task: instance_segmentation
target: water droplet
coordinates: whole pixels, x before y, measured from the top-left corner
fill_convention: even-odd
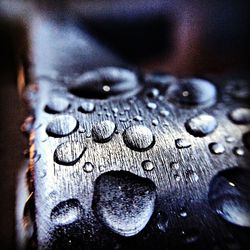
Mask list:
[[[112,171],[101,175],[95,182],[95,186],[93,204],[93,208],[98,218],[103,224],[116,233],[127,237],[135,235],[141,231],[146,225],[151,217],[154,210],[156,195],[156,188],[153,182],[148,179],[140,177],[125,171]]]
[[[146,95],[150,98],[155,98],[159,96],[160,94],[160,93],[159,89],[155,88],[153,88],[149,89],[146,93]]]
[[[120,117],[119,120],[120,122],[124,122],[128,121],[128,118],[126,117]]]
[[[191,134],[196,137],[203,137],[211,133],[216,129],[217,125],[218,125],[216,120],[213,116],[205,114],[201,114],[188,120],[185,124],[187,131]]]
[[[159,121],[157,119],[153,119],[152,121],[152,125],[157,126],[159,125]]]
[[[186,172],[186,177],[192,181],[190,182],[197,182],[199,179],[199,177],[196,173],[196,172],[191,169],[187,169]]]
[[[54,159],[58,164],[67,165],[72,165],[74,164],[80,159],[84,152],[86,148],[82,143],[75,141],[69,142],[71,141],[60,144],[56,149],[54,155]]]
[[[80,107],[78,109],[80,112],[85,113],[90,113],[94,112],[95,108],[95,104],[93,102],[83,101],[85,102],[81,102]]]
[[[185,218],[189,215],[187,213],[183,208],[181,212],[180,211],[180,216],[183,218]]]
[[[215,143],[211,143],[209,144],[209,148],[211,152],[211,153],[216,154],[221,154],[225,152],[225,146],[224,148],[223,144],[214,142]]]
[[[94,141],[101,143],[107,142],[112,139],[113,136],[115,132],[116,128],[116,126],[112,121],[108,120],[104,120],[104,121],[99,122],[94,125],[92,129],[92,134]]]
[[[118,108],[112,108],[113,113],[118,113],[119,109],[118,111]]]
[[[168,117],[170,114],[171,113],[167,110],[164,109],[160,110],[160,115],[164,117]]]
[[[143,117],[138,115],[137,114],[134,118],[134,120],[139,122],[143,121]]]
[[[92,99],[104,99],[121,95],[133,95],[139,91],[140,87],[137,77],[134,72],[130,71],[126,69],[111,67],[104,68],[100,68],[96,70],[85,72],[84,74],[77,78],[72,87],[68,90],[73,94],[79,97],[87,98]]]
[[[174,177],[175,181],[179,182],[181,179],[181,178],[178,174],[174,174]]]
[[[216,99],[217,93],[215,86],[209,82],[205,80],[199,79],[183,79],[185,80],[181,80],[179,84],[173,84],[169,87],[168,91],[168,95],[169,99],[180,104],[193,105],[197,105],[214,103]]]
[[[181,138],[177,139],[175,141],[176,146],[178,149],[187,148],[191,147],[191,143],[185,139]]]
[[[69,108],[70,104],[68,100],[62,97],[57,96],[53,96],[55,97],[50,98],[46,106],[45,107],[45,112],[53,114],[60,113],[64,112],[65,111]]]
[[[148,102],[147,104],[147,108],[153,110],[157,108],[157,104],[156,104],[152,102]]]
[[[170,168],[173,169],[178,170],[180,167],[178,162],[171,162],[170,164]]]
[[[234,123],[239,124],[249,124],[250,122],[250,109],[248,108],[236,108],[238,109],[234,109],[229,115],[230,118]]]
[[[157,215],[156,220],[157,218],[157,225],[158,229],[164,233],[166,233],[168,229],[168,219],[167,215],[163,212],[159,212]]]
[[[225,136],[225,138],[226,142],[231,143],[235,141],[235,138],[231,136]]]
[[[82,207],[77,199],[71,199],[61,202],[52,209],[51,213],[50,218],[53,223],[57,225],[66,225],[71,224],[75,222],[80,219],[82,212]]]
[[[88,162],[86,162],[83,167],[83,170],[87,173],[89,173],[93,171],[94,167],[92,163]]]
[[[134,150],[141,151],[149,149],[153,144],[154,142],[154,137],[150,129],[142,125],[135,125],[126,129],[123,134],[123,139],[126,145],[130,148]]]
[[[246,169],[242,168],[231,168],[220,172],[214,177],[210,183],[209,194],[208,193],[209,202],[214,211],[220,216],[227,221],[240,226],[246,227],[250,227],[250,198],[249,194],[250,186],[250,171]]]
[[[70,134],[76,130],[78,126],[78,122],[77,121],[73,116],[69,115],[57,115],[47,126],[46,131],[49,136],[57,137],[61,137],[66,136]]]
[[[142,166],[145,171],[152,171],[153,170],[155,166],[154,165],[151,161],[147,160],[146,160],[142,162]]]
[[[243,139],[242,139],[245,146],[249,151],[250,149],[250,131],[243,134]]]
[[[233,150],[234,154],[238,156],[244,156],[245,153],[243,148],[237,147],[236,146]]]

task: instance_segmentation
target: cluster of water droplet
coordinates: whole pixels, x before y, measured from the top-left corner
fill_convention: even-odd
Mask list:
[[[124,171],[112,171],[102,174],[95,182],[95,188],[93,200],[93,209],[98,219],[112,231],[123,236],[133,236],[142,230],[149,221],[154,211],[156,196],[156,185],[148,179],[143,178]],[[185,108],[209,107],[214,104],[217,98],[217,91],[215,86],[208,81],[200,79],[186,79],[178,81],[173,77],[168,75],[149,75],[145,78],[148,82],[160,84],[164,87],[147,87],[145,93],[148,100],[144,107],[151,113],[157,112],[159,117],[168,118],[171,114],[170,110],[159,105],[159,101],[170,102],[178,107]],[[249,185],[250,175],[248,170],[238,168],[222,171],[212,179],[208,196],[210,204],[217,214],[229,222],[246,227],[250,227],[249,214],[250,214]],[[95,113],[98,101],[85,99],[106,99],[111,97],[120,96],[125,92],[131,94],[135,90],[140,89],[137,78],[131,71],[112,68],[108,68],[86,73],[77,79],[76,84],[70,88],[70,92],[79,97],[84,97],[77,109],[81,113],[85,115]],[[121,115],[119,122],[125,122],[132,120],[143,124],[131,124],[124,129],[122,136],[124,144],[132,150],[140,152],[150,150],[157,142],[152,129],[144,124],[144,119],[142,112],[130,117],[124,116],[125,110],[129,112],[135,100],[131,99],[124,107],[124,112],[119,114],[119,110],[116,106],[111,109],[114,117]],[[63,114],[71,108],[71,104],[66,98],[54,97],[46,105],[44,110],[51,114],[56,114],[46,127],[47,134],[51,137],[65,137],[77,131],[82,126],[76,118],[69,114]],[[174,143],[177,149],[188,150],[192,145],[187,136],[203,138],[214,132],[219,125],[215,116],[201,111],[196,115],[188,118],[183,126],[188,133],[175,139]],[[55,225],[73,223],[81,217],[83,209],[78,199],[71,199],[60,203],[52,209],[50,219]],[[81,141],[70,141],[59,144],[54,153],[55,162],[62,165],[73,165],[79,161],[87,148]],[[117,129],[117,124],[111,119],[102,119],[92,126],[91,134],[94,142],[99,143],[108,143],[113,137]],[[229,112],[228,116],[233,123],[239,125],[250,124],[250,108],[240,107]],[[157,214],[157,226],[161,231],[166,232],[168,227],[168,217],[163,211]],[[211,153],[217,155],[223,154],[226,150],[222,142],[211,142],[208,146]],[[146,171],[152,171],[158,166],[152,161],[147,159],[141,162],[142,169]],[[170,167],[175,170],[174,178],[178,183],[182,177],[177,173],[179,166],[178,162],[172,162]],[[185,176],[195,182],[200,178],[192,169],[188,169]],[[250,132],[246,132],[242,137],[243,145],[250,150]],[[85,162],[82,168],[84,172],[91,173],[96,166],[90,162]],[[235,147],[233,151],[238,156],[244,155],[244,147]],[[187,210],[182,210],[179,214],[181,218],[188,217]],[[156,127],[160,123],[158,119],[152,119],[151,124]],[[22,128],[29,131],[29,124],[28,120]],[[227,137],[225,142],[232,142],[235,138]],[[237,94],[237,98],[243,96],[241,92]],[[106,117],[111,117],[110,113],[106,112]],[[105,168],[99,168],[100,172],[104,172]],[[101,110],[97,115],[102,116]],[[194,238],[189,237],[190,242]]]

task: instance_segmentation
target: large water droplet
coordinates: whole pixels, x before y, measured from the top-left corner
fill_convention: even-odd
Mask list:
[[[78,126],[78,122],[77,121],[73,116],[69,115],[59,115],[53,119],[47,126],[46,131],[48,135],[55,137],[61,137],[66,136],[70,134],[76,130]]]
[[[140,232],[146,225],[151,217],[154,210],[156,195],[156,188],[153,182],[148,179],[140,177],[125,171],[119,171],[115,172],[113,171],[108,173],[103,174],[96,180],[95,185],[93,204],[93,208],[97,216],[102,223],[114,232],[123,236],[133,236]]]
[[[221,154],[225,152],[225,146],[224,148],[223,144],[214,142],[215,143],[210,143],[209,146],[210,151],[214,154]]]
[[[250,171],[246,169],[240,168],[234,168],[220,171],[212,180],[210,184],[209,195],[208,193],[209,202],[211,206],[217,214],[227,221],[240,226],[246,227],[250,227],[250,197],[249,193],[250,187]]]
[[[245,146],[249,151],[250,149],[250,131],[243,134],[243,142]]]
[[[104,68],[100,68],[96,70],[87,72],[82,75],[75,81],[74,86],[69,89],[70,92],[75,95],[81,97],[93,99],[104,99],[124,94],[132,95],[138,92],[140,86],[138,82],[137,77],[134,72],[124,69],[112,67],[108,67]]]
[[[74,164],[80,159],[84,152],[86,148],[82,143],[75,141],[71,141],[73,142],[68,141],[59,145],[56,149],[54,153],[54,159],[58,164],[67,165],[72,165]]]
[[[191,134],[196,137],[203,137],[211,133],[216,129],[217,125],[218,125],[216,120],[213,116],[205,114],[201,114],[188,120],[185,124],[187,131]]]
[[[50,218],[53,223],[57,225],[67,225],[75,222],[80,219],[82,211],[82,207],[80,203],[77,199],[71,199],[61,202],[52,209],[51,213]]]
[[[135,125],[126,129],[123,134],[123,138],[126,145],[130,148],[134,150],[141,151],[146,150],[152,146],[154,142],[154,137],[150,129],[142,125]]]
[[[53,96],[55,97],[50,98],[46,106],[45,107],[45,111],[52,114],[61,113],[65,111],[69,108],[70,104],[68,100],[62,97],[57,96]]]
[[[92,134],[94,141],[102,143],[111,140],[111,139],[114,134],[116,127],[116,126],[113,122],[109,120],[104,120],[106,121],[102,121],[95,124],[92,129]]]
[[[170,86],[167,93],[170,100],[181,104],[192,105],[197,105],[214,103],[216,99],[217,92],[215,86],[209,82],[205,80],[199,79],[183,79],[185,80],[181,80],[179,84],[174,84]]]
[[[236,108],[238,109],[234,109],[229,115],[230,118],[234,123],[239,124],[249,124],[250,122],[250,109],[248,108]]]
[[[79,108],[78,109],[80,112],[85,113],[90,113],[94,112],[95,108],[95,104],[93,102],[85,101],[83,102],[81,102],[81,104]]]
[[[179,138],[175,140],[176,147],[180,149],[185,148],[189,148],[191,145],[191,143],[185,139],[181,138]]]

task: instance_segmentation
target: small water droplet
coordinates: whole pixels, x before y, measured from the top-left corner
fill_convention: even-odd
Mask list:
[[[157,215],[156,220],[157,218],[157,225],[158,229],[164,233],[166,233],[168,229],[168,224],[169,224],[167,215],[163,212],[159,212]]]
[[[250,171],[246,169],[242,168],[232,168],[221,171],[216,175],[213,178],[210,183],[209,192],[208,196],[210,205],[217,214],[225,220],[234,224],[245,227],[250,227],[250,198],[249,194],[250,186]]]
[[[179,182],[181,179],[181,178],[178,174],[174,174],[174,177],[175,181]]]
[[[209,82],[205,80],[199,79],[182,79],[179,84],[172,84],[169,88],[167,94],[169,99],[180,104],[193,105],[197,105],[214,103],[216,99],[217,93],[215,86]]]
[[[167,110],[165,109],[161,109],[163,110],[160,110],[160,115],[164,117],[168,117],[170,114],[171,113]]]
[[[181,213],[180,211],[180,215],[182,218],[186,218],[188,215],[186,211],[187,210],[182,209]]]
[[[94,125],[92,129],[92,134],[94,141],[101,143],[107,142],[111,140],[115,132],[116,128],[116,126],[112,121],[108,120],[104,120],[104,121],[99,122]]]
[[[146,93],[146,95],[150,98],[155,98],[159,96],[160,94],[160,93],[159,89],[155,88],[153,88],[149,89]]]
[[[73,223],[80,219],[82,211],[82,208],[79,201],[76,199],[71,199],[61,202],[52,209],[51,213],[50,218],[53,223],[57,225],[68,225]]]
[[[198,241],[199,237],[199,231],[197,229],[191,228],[193,229],[188,229],[188,231],[183,232],[184,240],[185,243],[188,244],[192,244]]]
[[[250,131],[247,132],[243,134],[243,138],[242,139],[245,147],[249,150],[250,150]]]
[[[47,126],[46,131],[49,136],[57,137],[61,137],[66,136],[72,133],[76,130],[78,126],[78,122],[77,121],[73,116],[69,115],[57,115]]]
[[[70,104],[68,100],[62,97],[57,96],[53,96],[55,97],[50,98],[46,106],[45,107],[45,112],[53,114],[60,113],[64,112],[65,111],[69,108]]]
[[[191,143],[185,139],[181,138],[179,138],[175,140],[175,144],[178,149],[187,148],[191,147]]]
[[[225,152],[225,146],[224,148],[223,144],[214,142],[209,144],[209,148],[211,152],[211,153],[216,154],[221,154]]]
[[[78,109],[80,112],[85,113],[91,113],[95,111],[95,104],[93,102],[85,101],[83,102],[81,102],[80,107]]]
[[[153,110],[157,108],[157,104],[156,104],[152,102],[148,102],[147,104],[147,108]]]
[[[235,141],[235,138],[231,136],[225,136],[225,139],[227,143],[231,143]]]
[[[87,173],[89,173],[93,171],[94,167],[92,163],[88,162],[86,162],[83,167],[83,170]]]
[[[81,157],[86,149],[86,148],[82,143],[75,141],[71,141],[73,142],[68,141],[59,145],[56,149],[54,153],[54,159],[58,164],[67,165],[72,165],[76,163]]]
[[[250,109],[248,108],[237,108],[233,110],[229,115],[230,118],[234,123],[239,124],[249,124],[250,122]]]
[[[197,182],[199,179],[199,177],[196,173],[196,172],[191,169],[187,169],[186,172],[186,177],[192,181],[190,182]]]
[[[237,147],[236,146],[233,150],[234,154],[238,156],[244,156],[245,153],[243,148]]]
[[[157,126],[159,125],[159,121],[157,119],[153,119],[152,121],[152,125]]]
[[[139,122],[143,121],[143,117],[138,115],[137,114],[134,118],[134,120]]]
[[[150,129],[145,126],[141,125],[135,125],[126,129],[123,134],[123,139],[126,145],[130,148],[134,150],[141,151],[149,149],[152,146],[154,142],[154,137]]]
[[[180,167],[178,162],[171,162],[170,165],[171,170],[172,169],[179,170]]]
[[[153,170],[155,166],[154,165],[151,161],[147,160],[146,160],[142,162],[142,166],[145,171],[152,171]]]
[[[213,132],[217,127],[217,125],[218,125],[216,120],[213,116],[205,114],[201,114],[188,120],[185,124],[187,131],[192,135],[196,137],[203,137]]]
[[[112,110],[114,113],[118,113],[119,109],[118,111],[118,108],[112,108]]]
[[[128,121],[128,118],[126,117],[120,117],[119,120],[120,122],[124,122]]]
[[[140,177],[125,171],[110,171],[112,172],[105,173],[98,177],[95,183],[95,186],[93,202],[93,208],[99,220],[107,227],[116,233],[127,237],[135,235],[141,231],[146,225],[153,214],[156,197],[156,188],[153,182],[148,179]]]

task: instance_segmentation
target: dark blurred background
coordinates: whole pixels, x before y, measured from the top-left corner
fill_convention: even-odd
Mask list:
[[[48,14],[49,18],[58,16],[60,20],[72,22],[83,34],[93,37],[98,45],[92,48],[95,53],[95,58],[83,51],[83,69],[87,69],[102,65],[127,65],[134,66],[145,72],[155,71],[160,72],[164,71],[181,76],[188,75],[225,75],[239,74],[248,75],[249,69],[249,17],[249,7],[247,1],[238,0],[204,1],[181,0],[173,1],[148,0],[128,1],[97,0],[89,1],[0,1],[0,108],[0,166],[1,170],[0,179],[0,233],[1,249],[14,249],[15,229],[15,193],[17,174],[24,160],[23,151],[27,142],[18,130],[27,112],[22,106],[18,91],[17,82],[21,67],[24,71],[23,80],[32,82],[32,77],[26,72],[32,72],[33,62],[30,55],[33,48],[31,41],[34,35],[29,29],[30,24],[35,17],[41,13]],[[69,38],[59,36],[51,43],[47,34],[37,32],[36,39],[48,44],[42,49],[36,46],[34,53],[46,53],[45,50],[54,51],[47,60],[54,60],[56,65],[57,48],[63,48],[64,40]],[[74,39],[71,43],[71,47],[75,46]],[[67,67],[67,61],[61,67]],[[47,64],[46,57],[43,63]],[[41,63],[39,67],[44,67]]]

